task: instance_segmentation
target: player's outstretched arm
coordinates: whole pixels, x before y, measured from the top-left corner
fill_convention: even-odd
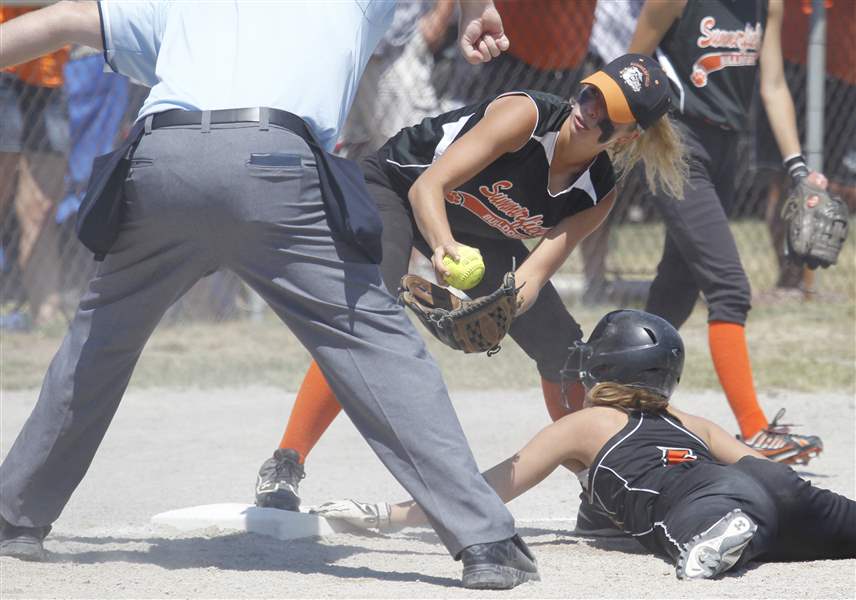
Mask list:
[[[55,51],[68,44],[77,44],[103,50],[100,19],[97,3],[93,1],[73,2],[67,0],[23,15],[0,25],[0,68],[16,65]]]
[[[567,416],[541,430],[525,447],[504,461],[494,466],[483,474],[488,483],[506,503],[521,495],[539,483],[562,464],[575,471],[581,471],[585,465],[581,460],[592,449],[587,446],[586,435],[597,416],[585,410]],[[393,505],[365,503],[349,500],[325,503],[312,510],[323,517],[344,520],[355,526],[366,529],[374,528],[389,529],[428,524],[422,509],[412,500]]]

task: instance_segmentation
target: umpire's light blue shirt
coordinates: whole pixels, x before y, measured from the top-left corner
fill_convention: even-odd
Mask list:
[[[245,0],[167,1],[100,0],[106,60],[114,70],[153,87],[138,117],[171,109],[208,110],[265,106],[290,111],[305,119],[322,145],[332,150],[357,89],[359,79],[370,56],[392,19],[395,0],[292,0],[260,1]]]

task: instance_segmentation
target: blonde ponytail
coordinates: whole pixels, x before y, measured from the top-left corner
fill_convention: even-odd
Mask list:
[[[644,162],[646,179],[649,188],[654,194],[659,188],[678,200],[683,197],[683,188],[688,175],[688,167],[685,148],[679,132],[668,115],[665,115],[634,139],[625,143],[616,143],[610,150],[611,159],[620,177],[626,175],[640,160]]]
[[[668,406],[668,398],[662,396],[649,391],[610,382],[603,382],[595,385],[588,393],[588,404],[592,406],[608,406],[627,411],[636,410],[647,412],[659,412]]]

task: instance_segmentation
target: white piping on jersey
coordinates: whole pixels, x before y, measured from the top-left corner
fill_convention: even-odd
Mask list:
[[[691,432],[677,424],[672,421],[661,414],[660,413],[659,417],[672,426],[681,431],[685,433],[700,443],[704,448],[709,450],[708,445],[698,437]]]
[[[641,412],[639,421],[632,431],[629,432],[609,448],[603,455],[598,463],[594,468],[591,477],[589,493],[593,495],[595,487],[595,481],[598,471],[601,467],[603,462],[610,452],[635,433],[641,426],[644,419],[644,413]]]
[[[534,135],[531,137],[540,143],[544,149],[547,158],[548,166],[552,161],[559,132],[548,132],[542,136],[536,136]]]
[[[591,198],[593,205],[597,205],[597,195],[591,180],[590,167],[584,172],[577,179],[568,189],[561,192],[555,196],[548,190],[548,194],[553,197],[561,194],[576,188],[581,190],[587,194]]]
[[[601,508],[607,513],[611,515],[615,515],[618,514],[612,511],[611,511],[607,508],[605,504],[596,493],[593,493],[592,503],[595,499],[596,499]]]
[[[629,491],[634,491],[647,492],[657,495],[661,494],[658,491],[644,488],[635,488],[629,486],[627,480],[622,477],[619,473],[607,466],[600,465],[599,468],[601,468],[611,472],[622,481],[625,488]]]
[[[675,83],[679,92],[679,109],[681,113],[684,113],[685,94],[683,85],[674,67],[668,57],[661,50],[657,49],[656,52],[656,56],[663,70],[669,79]]]
[[[548,165],[548,173],[554,154],[559,132],[548,132],[541,136],[535,135],[540,119],[540,111],[536,102],[530,95],[523,91],[514,91],[500,94],[494,101],[507,96],[518,95],[523,95],[529,98],[535,106],[536,110],[536,125],[529,137],[539,142],[544,149]],[[594,206],[598,201],[596,192],[591,179],[590,168],[594,161],[593,159],[588,167],[570,186],[556,194],[551,193],[548,185],[546,191],[550,197],[555,198],[576,188],[586,193],[591,199]],[[521,150],[522,146],[514,151]]]
[[[540,122],[540,111],[538,106],[534,99],[529,94],[524,91],[512,91],[510,92],[502,93],[493,100],[491,104],[497,100],[506,96],[521,95],[525,96],[530,99],[536,110],[536,123],[526,142],[518,148],[512,151],[513,152],[518,151],[524,147],[528,141],[534,138],[539,139],[534,135]],[[489,104],[485,110],[485,114],[490,106]]]
[[[551,198],[555,198],[576,188],[587,194],[590,198],[593,206],[597,204],[598,200],[596,192],[591,179],[590,169],[598,157],[594,157],[590,162],[586,169],[578,176],[570,186],[555,194],[551,192],[548,184],[546,191]],[[558,132],[551,132],[540,138],[534,135],[534,138],[541,143],[545,150],[548,160],[548,174],[550,165],[555,149]],[[546,143],[541,141],[546,139]]]
[[[402,164],[395,161],[391,159],[386,159],[386,162],[392,164],[401,168],[427,168],[431,166],[431,164]]]
[[[440,141],[435,148],[432,163],[436,161],[449,147],[469,120],[475,113],[461,117],[456,121],[448,123],[442,125],[443,135]]]

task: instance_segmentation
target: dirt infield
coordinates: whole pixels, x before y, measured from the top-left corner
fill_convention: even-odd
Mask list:
[[[0,598],[130,598],[371,597],[375,598],[482,597],[626,597],[853,598],[856,593],[856,560],[754,565],[741,573],[715,582],[678,582],[671,564],[646,554],[633,540],[592,540],[572,536],[580,487],[568,473],[555,473],[543,484],[511,505],[522,533],[538,557],[543,582],[496,594],[469,592],[458,587],[461,566],[450,559],[430,529],[411,529],[389,536],[339,534],[328,538],[284,542],[258,535],[210,531],[178,534],[149,525],[150,516],[170,509],[217,502],[250,502],[256,470],[278,442],[293,396],[268,387],[214,391],[132,390],[127,396],[90,471],[48,538],[49,563],[35,564],[0,558]],[[404,497],[401,489],[370,452],[344,416],[336,421],[309,461],[302,489],[305,504],[343,497],[396,500]],[[788,419],[823,437],[827,451],[803,472],[814,483],[854,497],[855,407],[851,393],[767,395],[762,401],[770,416],[780,405],[788,409]],[[454,402],[480,465],[486,468],[512,453],[546,422],[539,390],[517,392],[453,393]],[[37,397],[37,391],[2,392],[0,451],[4,457]],[[677,406],[712,418],[733,429],[733,420],[721,394],[688,392],[676,397]]]

